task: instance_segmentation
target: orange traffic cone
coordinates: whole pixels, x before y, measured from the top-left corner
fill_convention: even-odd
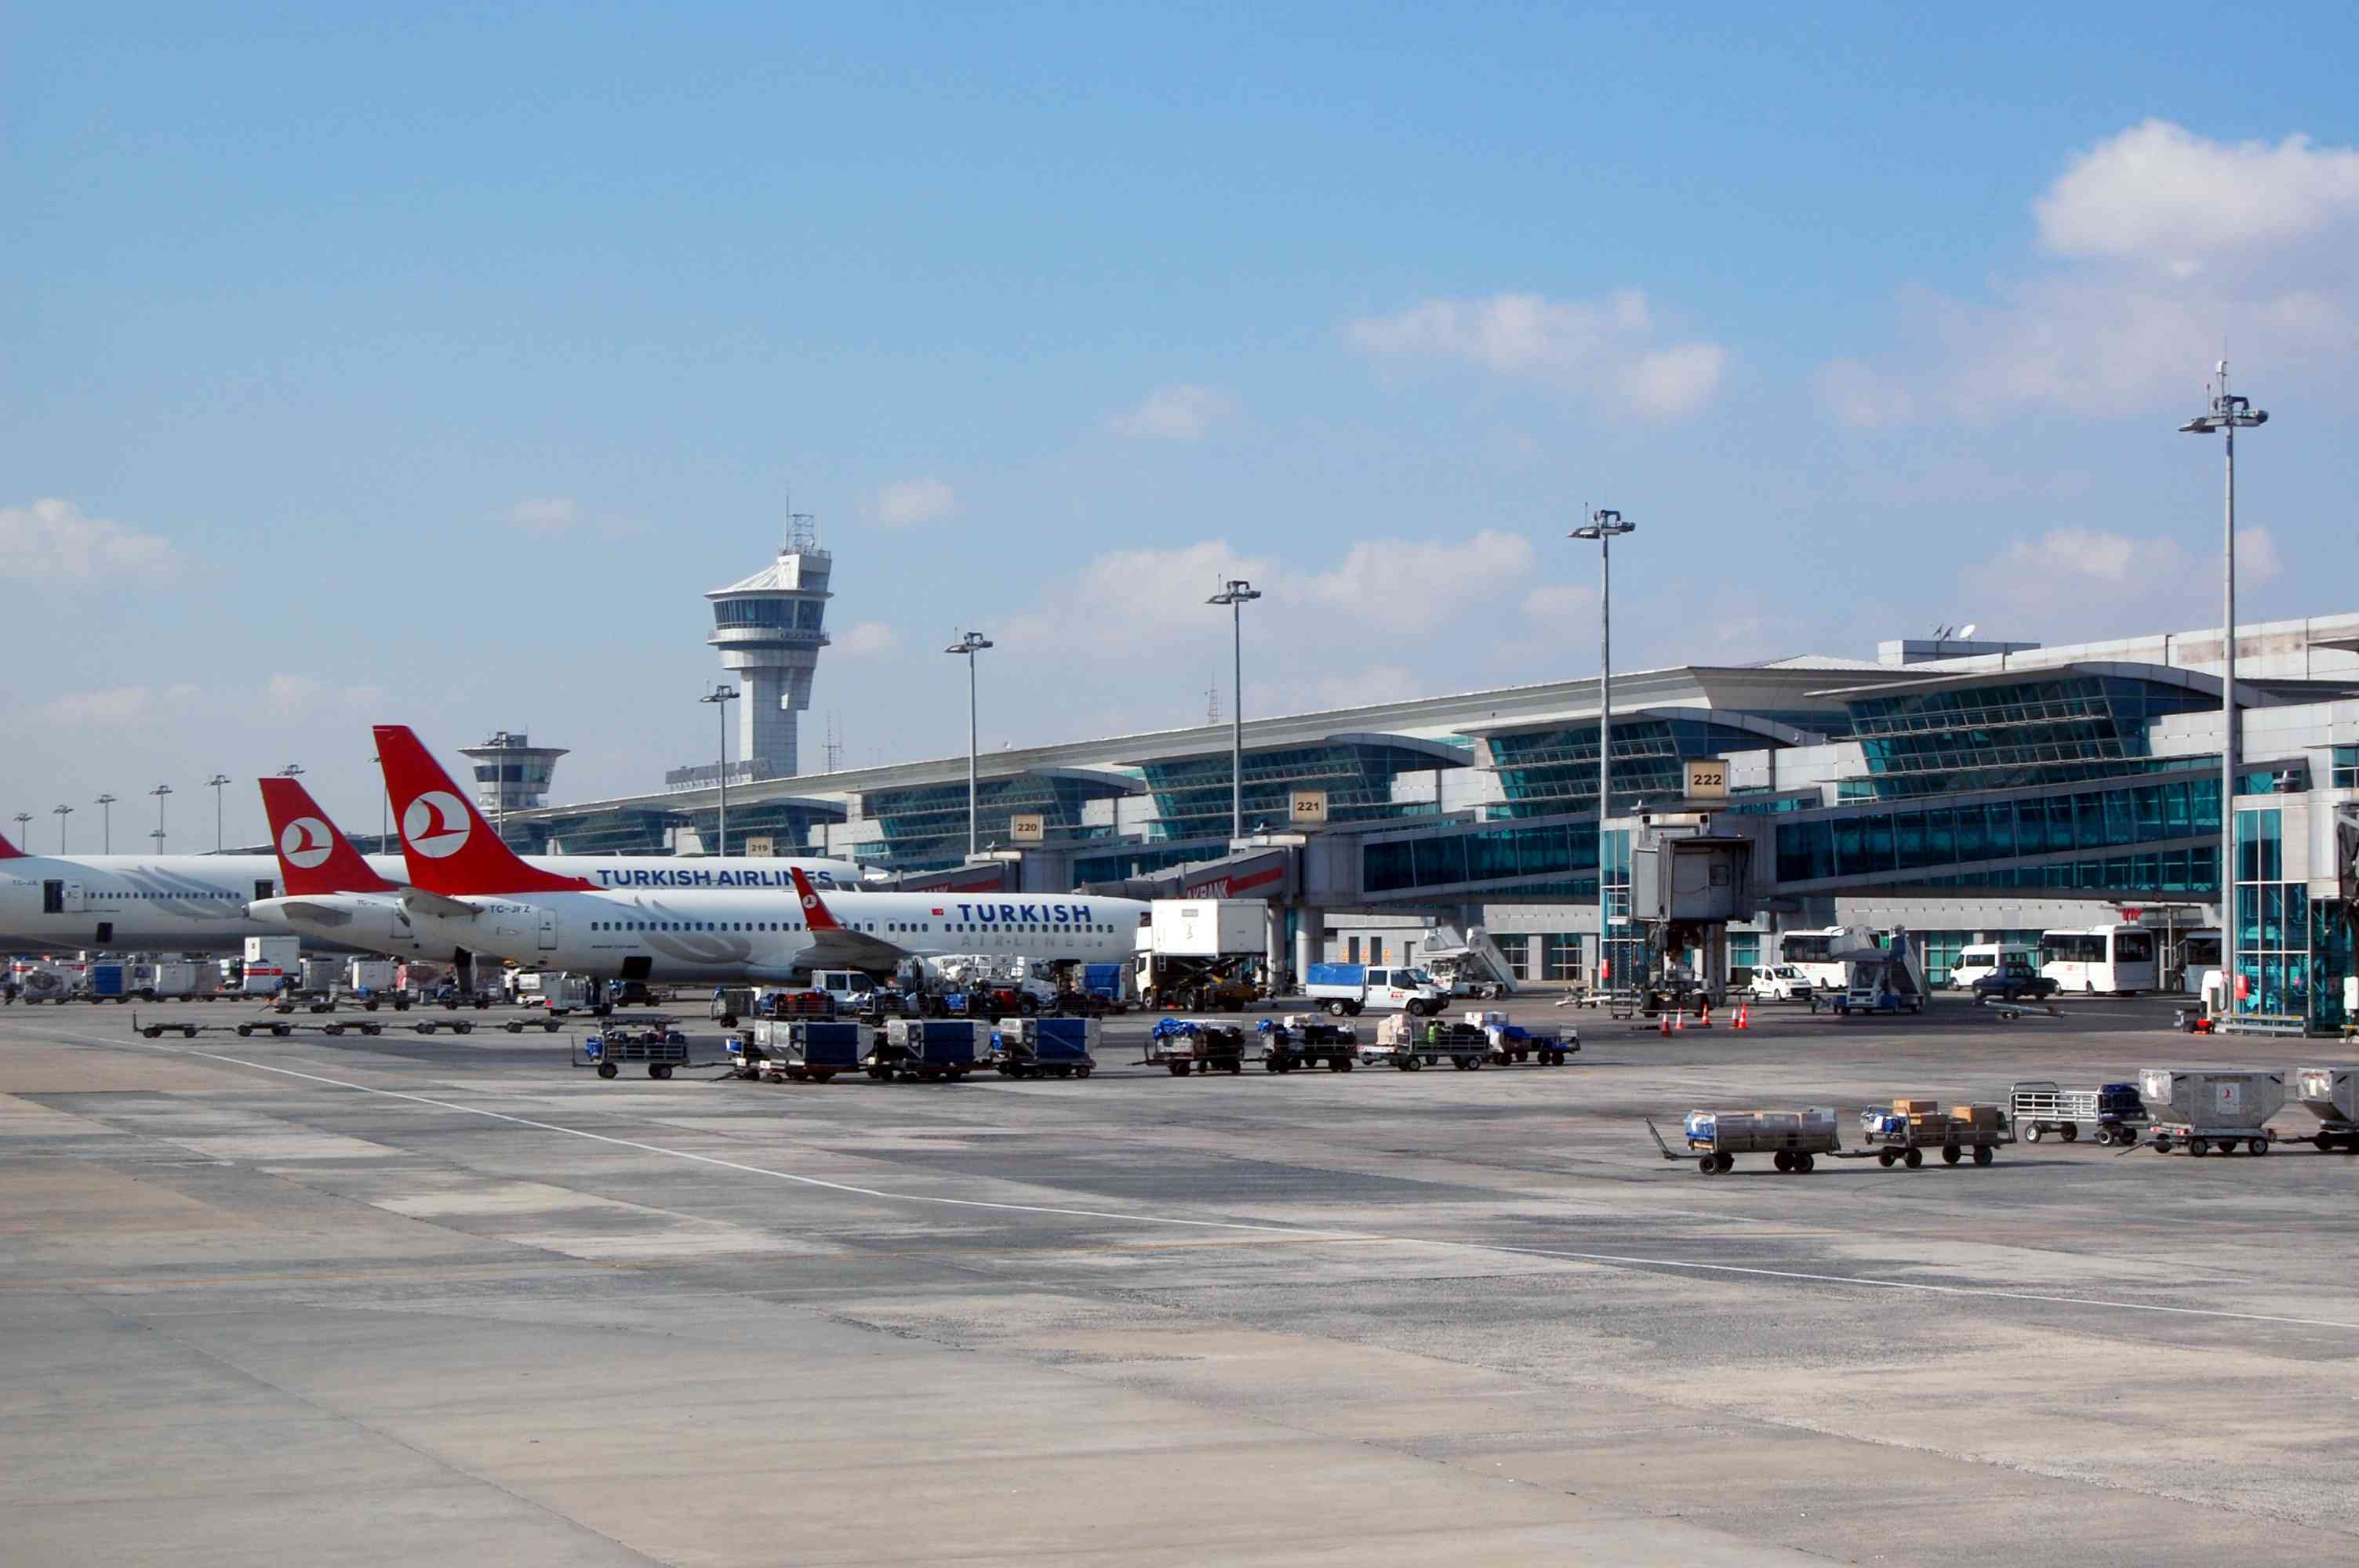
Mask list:
[[[1675,1007],[1670,1015],[1671,1021],[1671,1026],[1674,1031],[1684,1031],[1684,1016],[1683,1011]]]
[[[1700,1002],[1699,1027],[1712,1028],[1710,1004],[1708,999]]]
[[[1748,1003],[1741,1001],[1732,1023],[1733,1030],[1745,1030],[1749,1029]]]
[[[1667,1011],[1660,1016],[1660,1031],[1667,1037],[1672,1030],[1671,1013]]]

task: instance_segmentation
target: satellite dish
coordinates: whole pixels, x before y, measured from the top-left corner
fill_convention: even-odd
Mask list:
[[[1978,628],[1978,623],[1969,623],[1959,632],[1959,639],[1969,641],[1973,638]]]

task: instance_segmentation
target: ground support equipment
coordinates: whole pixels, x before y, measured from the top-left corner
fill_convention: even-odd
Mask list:
[[[1217,1070],[1238,1075],[1243,1069],[1246,1036],[1242,1027],[1204,1019],[1168,1018],[1158,1021],[1145,1044],[1141,1060],[1144,1065],[1165,1066],[1171,1076],[1185,1077],[1191,1072],[1208,1075]]]
[[[2006,1116],[2024,1142],[2038,1142],[2051,1132],[2067,1143],[2077,1141],[2082,1122],[2093,1125],[2094,1141],[2101,1145],[2132,1146],[2150,1121],[2135,1083],[2114,1083],[2095,1088],[2060,1088],[2053,1081],[2019,1081],[2011,1087]]]
[[[685,1034],[669,1028],[643,1029],[619,1029],[593,1031],[577,1039],[569,1065],[593,1068],[601,1078],[616,1077],[624,1065],[644,1065],[650,1079],[669,1079],[676,1069],[693,1065]]]
[[[1666,1160],[1694,1159],[1699,1173],[1708,1176],[1730,1173],[1739,1153],[1769,1153],[1774,1168],[1781,1173],[1810,1173],[1819,1153],[1841,1156],[1835,1112],[1831,1107],[1788,1112],[1736,1112],[1690,1111],[1682,1127],[1686,1153],[1673,1152],[1650,1119],[1646,1124]]]
[[[171,1033],[192,1039],[201,1033],[230,1033],[245,1038],[258,1033],[284,1037],[299,1032],[340,1035],[348,1031],[372,1036],[382,1033],[385,1026],[375,1022],[284,1022],[273,1018],[244,1021],[234,1024],[179,1019],[142,1019],[136,1011],[130,1018],[133,1031],[152,1040]]]
[[[978,1047],[982,1026],[971,1019],[889,1019],[883,1033],[875,1036],[873,1046],[861,1065],[872,1078],[880,1081],[955,1081],[979,1067],[987,1044]]]
[[[1991,1165],[2000,1146],[2015,1141],[2015,1135],[1994,1106],[1988,1125],[1945,1114],[1870,1110],[1862,1113],[1862,1132],[1868,1148],[1838,1154],[1837,1158],[1875,1158],[1885,1169],[1898,1164],[1912,1170],[1921,1167],[1929,1152],[1936,1152],[1942,1162],[1953,1166],[1969,1158],[1974,1165]]]
[[[861,1072],[871,1049],[872,1029],[857,1022],[812,1019],[765,1020],[755,1021],[726,1038],[724,1049],[734,1076],[773,1083],[785,1081],[827,1083],[840,1073]]]
[[[1290,1014],[1279,1019],[1260,1022],[1257,1031],[1262,1040],[1262,1059],[1265,1071],[1277,1074],[1322,1066],[1332,1072],[1349,1072],[1355,1066],[1360,1050],[1356,1030],[1351,1026],[1326,1022],[1310,1015]]]
[[[1095,1068],[1094,1048],[1098,1044],[1101,1026],[1093,1018],[1078,1016],[1020,1016],[999,1020],[990,1037],[990,1065],[1002,1076],[1016,1078],[1036,1077],[1088,1078]]]

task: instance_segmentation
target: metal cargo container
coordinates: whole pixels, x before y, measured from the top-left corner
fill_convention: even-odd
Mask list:
[[[885,1033],[873,1054],[879,1065],[897,1066],[932,1076],[962,1075],[979,1066],[988,1047],[984,1030],[971,1019],[895,1019],[887,1020]]]
[[[1156,900],[1151,905],[1151,936],[1154,952],[1164,956],[1209,957],[1263,954],[1268,945],[1269,904],[1264,901],[1214,900]]]
[[[2359,1068],[2314,1066],[2296,1069],[2294,1095],[2321,1121],[2322,1129],[2312,1141],[2322,1151],[2340,1145],[2347,1152],[2359,1152]]]
[[[2139,1095],[2156,1122],[2190,1128],[2199,1131],[2243,1132],[2257,1130],[2285,1105],[2285,1074],[2251,1069],[2147,1069],[2140,1072]]]

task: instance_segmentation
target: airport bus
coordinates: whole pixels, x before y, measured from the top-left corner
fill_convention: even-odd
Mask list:
[[[1818,994],[1843,993],[1850,984],[1848,965],[1830,957],[1840,938],[1857,939],[1858,933],[1841,927],[1786,932],[1778,938],[1778,962],[1798,968]]]
[[[2115,924],[2075,930],[2044,931],[2039,941],[2040,973],[2057,981],[2060,991],[2125,995],[2158,989],[2158,933],[2142,925]]]

